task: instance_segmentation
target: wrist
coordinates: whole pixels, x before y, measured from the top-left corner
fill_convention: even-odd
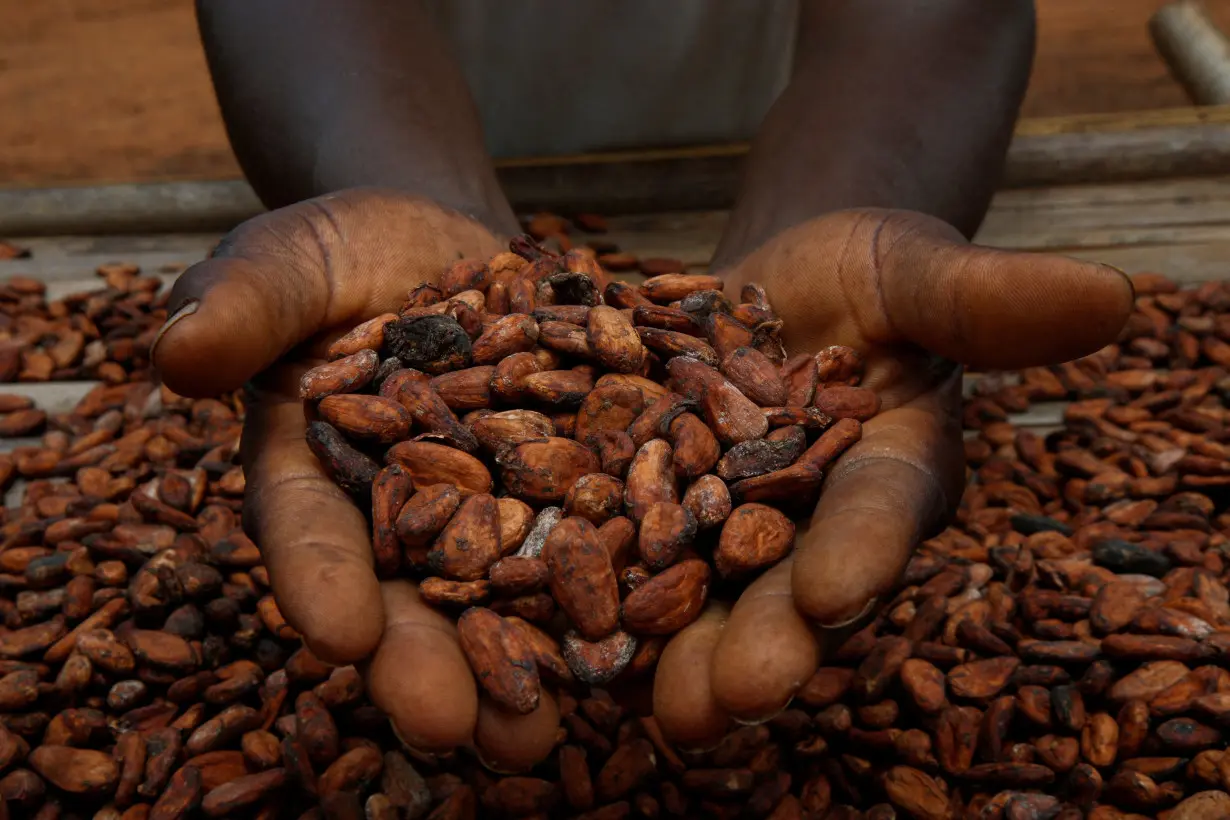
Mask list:
[[[983,3],[961,0],[902,5],[894,0],[866,0],[855,5],[833,0],[810,0],[803,5],[794,77],[764,120],[747,163],[742,188],[714,264],[730,264],[785,229],[832,211],[871,207],[914,211],[937,217],[969,237],[977,230],[997,184],[1030,70],[1034,38],[1033,8],[1030,0]]]

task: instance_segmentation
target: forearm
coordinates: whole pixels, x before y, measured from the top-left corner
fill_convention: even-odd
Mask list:
[[[484,147],[478,117],[465,80],[420,3],[409,0],[197,0],[200,31],[231,144],[248,179],[267,206],[276,207],[348,187],[372,185],[402,189],[467,212],[498,230],[515,230],[515,223]]]
[[[803,0],[795,70],[791,82],[766,117],[749,158],[742,190],[714,264],[731,263],[785,228],[830,211],[858,207],[878,207],[916,210],[944,219],[969,237],[977,230],[997,183],[1031,67],[1034,39],[1033,0],[934,0],[920,4],[895,0]]]

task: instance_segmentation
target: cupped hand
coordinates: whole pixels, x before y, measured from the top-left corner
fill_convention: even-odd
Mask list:
[[[809,523],[799,526],[794,555],[756,579],[730,608],[717,602],[666,646],[654,682],[654,712],[668,735],[686,748],[704,748],[715,744],[734,722],[758,722],[780,713],[838,642],[874,611],[876,602],[892,590],[917,543],[937,532],[960,499],[965,477],[960,418],[962,365],[999,370],[1057,363],[1091,353],[1116,339],[1134,304],[1130,281],[1113,268],[1056,256],[1005,252],[971,245],[954,229],[939,220],[912,212],[862,210],[834,213],[783,232],[725,271],[727,293],[735,298],[744,283],[760,282],[785,326],[784,342],[792,354],[845,344],[865,355],[865,385],[880,394],[883,411],[864,426],[862,439],[828,469],[820,501]]]
[[[369,526],[364,515],[327,476],[305,442],[306,420],[298,389],[301,373],[322,361],[326,345],[365,319],[399,309],[413,285],[434,281],[460,257],[489,258],[507,245],[477,222],[418,198],[372,190],[352,190],[299,203],[255,218],[229,234],[210,257],[181,275],[171,294],[172,314],[154,345],[153,360],[168,388],[187,397],[210,396],[249,385],[251,397],[243,435],[242,456],[247,482],[243,523],[261,549],[280,608],[316,656],[335,664],[359,663],[365,671],[370,698],[389,715],[403,741],[423,751],[443,751],[472,744],[495,768],[518,769],[545,756],[553,744],[558,720],[554,701],[545,693],[537,712],[514,717],[491,707],[479,694],[450,620],[422,603],[412,581],[379,581],[373,568]]]

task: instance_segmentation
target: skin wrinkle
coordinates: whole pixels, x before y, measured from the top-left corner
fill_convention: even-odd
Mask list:
[[[264,494],[275,491],[284,484],[292,483],[301,479],[314,479],[321,483],[331,491],[323,494],[349,502],[349,497],[331,481],[327,481],[322,472],[314,470],[310,467],[301,468],[302,472],[289,472],[283,468],[273,468],[264,457],[258,457],[252,464],[252,482],[258,484],[256,492],[252,494],[252,499],[263,499]],[[302,449],[295,447],[301,456],[308,456],[312,453],[305,444]],[[263,476],[266,471],[273,474],[267,478]],[[288,441],[293,445],[295,441]]]
[[[866,512],[878,516],[888,513],[895,514],[900,514],[904,505],[897,503],[887,495],[880,495],[877,499],[879,503],[865,501],[845,507],[839,510],[825,515],[818,523],[830,524],[851,517],[857,520]],[[941,496],[942,492],[935,485],[930,488],[931,495]],[[907,513],[902,520],[918,519],[918,517]],[[897,460],[885,457],[876,461],[895,461]],[[916,526],[915,531],[921,531],[922,526]],[[925,506],[934,506],[929,504]]]
[[[332,314],[338,285],[338,279],[334,263],[334,257],[329,244],[321,234],[317,219],[312,217],[313,213],[318,214],[334,228],[334,236],[340,241],[341,233],[337,226],[331,208],[317,198],[304,203],[308,211],[301,216],[301,220],[306,226],[315,247],[316,256],[309,254],[308,257],[318,262],[316,274],[325,282],[325,297],[320,319],[316,321],[315,326],[324,327]]]
[[[871,262],[871,280],[877,306],[886,326],[886,336],[891,337],[900,335],[897,331],[887,308],[883,284],[883,255],[880,251],[881,236],[883,229],[891,217],[885,214],[873,229],[869,242]],[[866,331],[860,322],[860,329]],[[853,315],[857,316],[858,312],[854,310]],[[847,304],[853,310],[854,306]],[[868,335],[869,340],[874,338]]]
[[[321,264],[326,280],[330,286],[329,291],[331,296],[338,284],[333,249],[334,244],[344,249],[349,248],[334,208],[345,206],[335,197],[327,195],[305,202],[311,210],[303,215],[320,254]],[[313,213],[318,214],[331,231],[331,242],[326,239],[320,220],[312,217]]]
[[[258,506],[264,502],[267,495],[276,494],[279,490],[300,488],[301,492],[314,494],[333,500],[350,501],[349,497],[339,490],[333,482],[325,480],[318,474],[309,473],[289,474],[282,470],[270,471],[276,473],[274,478],[260,482],[260,488],[253,495],[253,504]],[[260,467],[252,471],[259,476]]]
[[[327,586],[330,578],[335,578],[338,574],[336,570],[351,564],[349,558],[353,557],[331,542],[312,539],[301,542],[296,545],[299,552],[311,552],[315,561],[311,569]]]
[[[874,218],[875,214],[869,213],[860,216],[843,239],[842,244],[836,255],[836,280],[846,309],[844,315],[852,317],[855,325],[864,337],[870,339],[874,338],[864,325],[864,310],[861,303],[861,294],[852,294],[853,288],[849,277],[853,275],[856,279],[860,279],[859,272],[862,266],[860,261],[849,265],[846,260],[855,249],[851,247],[860,228],[865,221]],[[871,252],[873,270],[876,261],[874,257],[874,247],[868,246],[867,251]],[[878,289],[878,269],[872,278]],[[877,231],[887,218],[881,218]]]
[[[268,495],[274,492],[273,488],[266,490],[262,488],[254,493],[251,501],[245,502],[243,527],[246,533],[255,540],[262,540],[269,532],[281,529],[276,522],[287,517],[278,514],[284,512],[286,508],[280,509],[268,516],[263,511],[268,508]],[[298,479],[282,482],[283,487],[288,487],[303,493],[316,495],[326,503],[341,501],[349,504],[349,498],[339,498],[331,493],[321,490],[318,485],[321,481],[320,477],[306,476]],[[363,556],[363,562],[370,564],[370,550],[365,553],[355,553]]]
[[[910,342],[911,346],[916,346],[915,342],[900,331],[889,307],[883,291],[881,276],[883,270],[901,265],[907,269],[911,267],[909,260],[902,263],[897,262],[897,253],[917,248],[912,240],[916,237],[922,236],[920,244],[927,243],[931,238],[924,234],[918,219],[903,218],[898,214],[887,217],[885,221],[894,219],[903,226],[891,236],[888,244],[878,254],[876,270],[876,280],[882,299],[882,312],[894,335],[898,339]],[[916,271],[907,281],[911,304],[919,304],[920,294],[923,288],[933,289],[934,281]],[[955,313],[955,289],[948,289],[948,315]]]
[[[945,286],[940,289],[949,304],[949,313],[954,323],[956,343],[965,349],[975,342],[974,313],[962,302],[960,284],[964,282],[973,287],[983,277],[982,260],[979,254],[962,255],[945,276]]]
[[[896,430],[909,434],[913,432],[913,425],[903,423],[877,426],[874,433],[854,448],[832,470],[827,481],[835,481],[863,462],[882,457],[894,459],[914,467],[931,477],[940,488],[940,496],[945,503],[945,509],[954,510],[963,493],[964,477],[963,461],[960,465],[954,460],[944,472],[951,473],[948,483],[943,480],[939,470],[931,466],[939,463],[944,452],[959,452],[960,427],[959,423],[958,402],[943,399],[945,393],[953,393],[960,384],[960,372],[953,373],[948,382],[936,385],[899,409],[907,409],[923,414],[925,418],[935,421],[935,428],[929,431],[933,442],[925,459],[904,458],[905,449],[888,445],[886,457],[879,454],[863,455],[863,449],[871,449],[871,444],[882,432]],[[947,447],[939,446],[947,439],[951,440]]]
[[[876,431],[842,458],[826,478],[825,487],[852,478],[861,470],[883,463],[912,468],[923,477],[930,498],[936,499],[940,510],[926,516],[926,522],[920,520],[917,528],[920,532],[927,529],[926,523],[943,519],[943,510],[953,510],[960,497],[958,485],[963,484],[963,471],[959,476],[956,470],[943,471],[953,473],[950,482],[944,481],[937,466],[941,462],[942,452],[935,443],[928,445],[928,452],[920,458],[910,451],[891,444],[877,444],[875,439],[893,432],[910,434],[915,426],[904,422],[876,427]],[[941,442],[951,431],[953,414],[943,401],[929,402],[925,404],[936,404],[931,408],[917,407],[913,401],[903,409],[912,409],[939,422],[934,442]],[[932,389],[939,395],[951,389],[951,383],[937,385]],[[958,488],[955,494],[948,489],[949,482]],[[831,514],[822,520],[831,520]]]
[[[845,480],[859,470],[881,462],[895,463],[913,468],[938,486],[940,483],[937,471],[928,466],[927,459],[917,459],[898,446],[891,444],[875,446],[873,437],[866,439],[867,446],[851,451],[848,458],[841,459],[830,474],[829,481],[836,482]],[[941,496],[947,499],[947,493],[941,491]],[[873,451],[863,455],[863,450]]]

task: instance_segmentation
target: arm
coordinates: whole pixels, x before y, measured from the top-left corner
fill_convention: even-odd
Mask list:
[[[790,84],[769,112],[753,145],[742,190],[714,264],[730,264],[786,228],[831,211],[859,207],[879,207],[919,211],[942,219],[970,237],[978,227],[997,183],[1031,66],[1034,41],[1033,0],[939,0],[912,4],[897,0],[802,0],[795,71]]]
[[[421,4],[413,0],[260,0],[197,0],[199,28],[231,143],[248,180],[271,209],[353,186],[382,186],[420,195],[473,216],[497,231],[515,231],[516,221],[499,187],[493,166],[485,150],[478,115],[463,76]]]

